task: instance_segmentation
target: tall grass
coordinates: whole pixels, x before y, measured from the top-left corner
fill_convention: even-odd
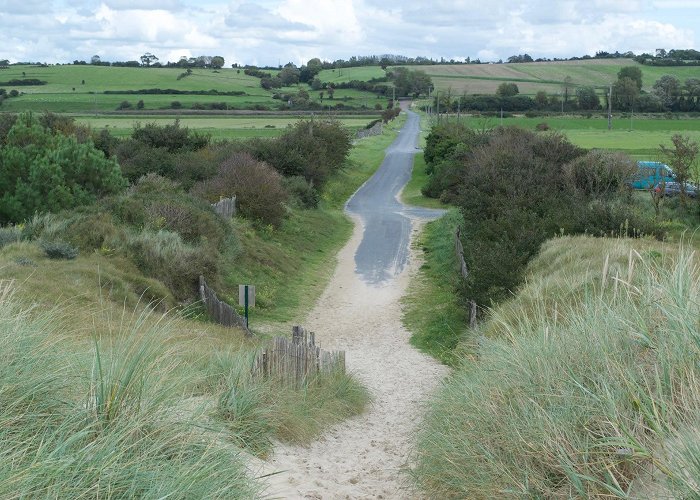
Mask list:
[[[209,431],[193,422],[179,410],[188,373],[179,369],[163,338],[167,325],[145,315],[116,322],[117,339],[108,347],[99,342],[91,356],[85,353],[69,354],[66,322],[57,311],[40,311],[23,309],[6,282],[0,289],[0,498],[44,497],[49,498],[104,498],[119,497],[158,498],[251,497],[258,489],[247,477],[238,450],[221,443],[220,433]]]
[[[251,376],[251,369],[256,352],[221,352],[213,359],[208,368],[207,385],[210,391],[219,396],[214,416],[225,423],[237,445],[247,449],[256,455],[263,456],[272,450],[272,439],[299,444],[308,444],[330,425],[362,412],[370,399],[369,393],[352,375],[340,372],[316,376],[304,382],[301,388],[292,388],[278,380]]]
[[[525,286],[518,295],[535,294],[495,310],[477,352],[478,360],[463,363],[432,403],[421,433],[414,478],[431,495],[447,498],[496,498],[514,496],[543,497],[636,496],[641,497],[698,495],[697,425],[700,409],[700,268],[697,256],[687,250],[637,253],[626,242],[627,264],[612,263],[605,255],[606,250],[621,243],[581,238],[563,238],[546,244],[544,252],[558,253],[560,262],[578,254],[581,248],[597,247],[600,262],[584,287],[571,287],[566,266],[553,267],[549,272],[559,276],[545,287]],[[561,302],[557,302],[558,289],[563,290]]]

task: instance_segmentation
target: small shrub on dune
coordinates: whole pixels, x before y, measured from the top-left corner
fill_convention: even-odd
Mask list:
[[[211,202],[215,202],[222,198],[236,195],[237,210],[244,216],[254,221],[260,221],[266,224],[279,225],[286,213],[285,203],[289,196],[283,185],[281,175],[266,163],[258,161],[246,153],[236,153],[220,164],[218,174],[214,177],[195,186],[191,192]]]

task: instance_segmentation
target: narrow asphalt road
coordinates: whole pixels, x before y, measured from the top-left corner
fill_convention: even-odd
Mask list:
[[[363,237],[355,255],[356,271],[366,283],[378,284],[401,272],[407,262],[412,219],[432,220],[440,217],[445,211],[404,205],[398,198],[398,194],[410,179],[413,165],[413,156],[418,152],[417,143],[420,130],[418,114],[405,110],[409,114],[406,123],[393,143],[387,148],[385,159],[377,171],[347,202],[346,209],[351,215],[359,217],[364,227]]]

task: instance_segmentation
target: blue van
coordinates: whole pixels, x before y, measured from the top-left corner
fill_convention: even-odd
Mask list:
[[[654,161],[638,161],[638,167],[637,171],[630,181],[630,184],[633,189],[644,190],[650,190],[660,183],[671,182],[676,180],[675,174],[669,166],[663,163]]]

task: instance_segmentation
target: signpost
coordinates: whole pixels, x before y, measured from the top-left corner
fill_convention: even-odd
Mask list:
[[[244,309],[246,328],[248,328],[249,320],[249,307],[255,307],[255,285],[239,285],[239,306],[243,306]]]

